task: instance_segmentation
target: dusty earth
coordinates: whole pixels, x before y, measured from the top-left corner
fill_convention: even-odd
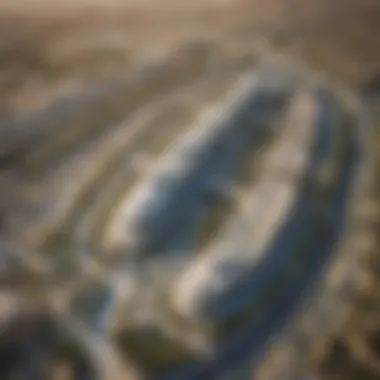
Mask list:
[[[42,0],[1,0],[0,7],[0,120],[46,105],[63,95],[67,95],[85,86],[122,74],[146,61],[162,56],[176,45],[192,39],[211,37],[228,38],[254,48],[260,44],[260,49],[276,50],[295,58],[358,90],[380,74],[380,3],[375,0],[233,0],[218,1],[212,0],[196,1],[192,0],[128,1],[122,4],[116,0],[108,0],[65,2]],[[373,259],[367,266],[369,286],[366,293],[361,296],[349,326],[342,326],[342,332],[332,340],[315,365],[326,378],[347,379],[380,379],[380,328],[379,317],[380,263],[375,246]],[[380,228],[378,220],[375,228]],[[380,184],[377,190],[380,195]]]

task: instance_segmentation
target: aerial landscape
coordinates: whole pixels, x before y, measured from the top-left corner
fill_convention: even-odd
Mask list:
[[[363,380],[380,379],[380,261],[379,255],[380,203],[380,3],[369,0],[158,0],[123,1],[113,0],[1,0],[0,11],[0,379],[82,380],[258,380]]]

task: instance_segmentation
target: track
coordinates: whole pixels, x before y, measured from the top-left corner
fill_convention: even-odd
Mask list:
[[[3,125],[0,131],[0,173],[3,184],[1,234],[3,268],[0,274],[2,293],[9,301],[10,318],[3,314],[16,348],[28,341],[34,346],[35,360],[17,351],[17,361],[12,364],[0,346],[0,363],[9,376],[16,367],[45,380],[45,366],[55,368],[53,355],[58,352],[70,364],[73,379],[200,379],[239,378],[228,371],[246,366],[247,360],[260,357],[271,340],[292,320],[295,310],[300,310],[306,293],[322,281],[327,261],[335,256],[346,235],[346,221],[350,219],[354,187],[362,187],[360,173],[365,161],[366,142],[358,138],[363,122],[360,106],[352,104],[348,95],[309,72],[292,66],[262,67],[241,55],[229,56],[222,50],[203,50],[196,45],[184,48],[162,62],[98,86]],[[43,305],[22,342],[12,331],[12,323],[21,324],[13,314],[26,302],[35,303],[36,294]],[[46,309],[45,322],[38,322],[42,311]]]

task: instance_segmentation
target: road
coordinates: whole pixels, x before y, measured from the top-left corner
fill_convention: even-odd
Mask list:
[[[97,73],[88,80],[63,91],[53,80],[54,93],[32,89],[45,94],[35,103],[29,105],[17,96],[18,84],[5,99],[0,126],[0,178],[5,190],[0,199],[2,259],[4,264],[1,292],[21,303],[42,298],[53,311],[53,319],[89,357],[87,365],[106,380],[128,368],[137,369],[140,378],[218,378],[262,356],[276,337],[323,282],[330,260],[340,255],[339,245],[347,237],[347,220],[351,223],[352,187],[364,187],[360,174],[365,162],[359,151],[372,149],[356,136],[363,123],[363,114],[346,100],[351,94],[291,60],[272,54],[270,44],[257,38],[251,48],[244,40],[206,33],[208,38],[193,39],[174,49],[160,47],[158,55],[142,55],[123,72],[120,67],[104,76]],[[49,340],[47,351],[60,346],[65,337],[60,336]],[[42,366],[54,366],[54,359],[44,352]],[[311,110],[298,99],[307,96],[311,96]],[[41,371],[40,365],[24,363],[27,370]],[[298,104],[292,119],[286,111]]]

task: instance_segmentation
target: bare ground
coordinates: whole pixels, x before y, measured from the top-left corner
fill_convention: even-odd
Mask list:
[[[0,5],[0,82],[2,90],[0,96],[0,107],[4,110],[42,105],[55,93],[67,93],[85,84],[128,69],[145,59],[159,55],[174,45],[193,38],[203,38],[224,33],[246,40],[261,38],[265,43],[311,64],[355,85],[364,81],[380,70],[379,52],[380,48],[380,5],[377,1],[362,0],[265,0],[196,1],[187,0],[180,3],[170,0],[137,2],[131,1],[122,6],[116,0],[91,2],[87,1],[69,2],[34,0],[20,0],[12,2],[3,0]]]

